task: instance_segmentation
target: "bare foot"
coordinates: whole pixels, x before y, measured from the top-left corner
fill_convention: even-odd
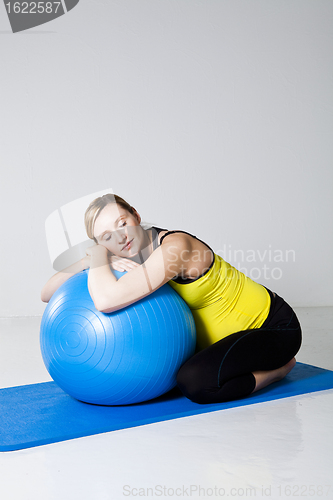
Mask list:
[[[267,386],[272,383],[273,383],[282,379],[293,369],[296,363],[295,356],[285,365],[275,370],[265,371],[260,371],[252,372],[256,380],[256,384],[255,389],[251,392],[253,393]]]

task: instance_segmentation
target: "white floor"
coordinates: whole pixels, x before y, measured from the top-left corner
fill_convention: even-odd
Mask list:
[[[333,417],[333,389],[300,396],[168,421],[19,451],[0,453],[0,500],[77,500],[116,500],[126,498],[221,498],[226,497],[284,499],[298,497],[333,500]],[[42,382],[51,380],[43,364],[39,349],[39,328],[41,317],[0,319],[0,388]],[[333,370],[333,308],[296,308],[296,312],[303,327],[303,343],[297,361]]]

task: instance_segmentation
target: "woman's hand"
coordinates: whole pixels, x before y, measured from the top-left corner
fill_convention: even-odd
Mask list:
[[[90,247],[86,248],[86,255],[89,256],[94,257],[92,256],[101,255],[110,254],[109,250],[105,247],[102,245],[97,244]]]
[[[88,269],[90,268],[91,256],[89,255],[87,255],[81,259],[82,267],[83,265],[83,270]]]
[[[107,252],[107,257],[111,268],[117,271],[122,272],[126,271],[128,272],[141,265],[129,259],[120,257],[114,255],[102,245],[94,245],[86,249],[86,256],[82,259],[85,269],[91,266],[91,259],[95,256],[99,254],[105,255]]]
[[[127,272],[132,270],[140,265],[132,260],[120,257],[110,254],[109,259],[110,264],[112,269],[113,269],[120,272],[128,271]]]

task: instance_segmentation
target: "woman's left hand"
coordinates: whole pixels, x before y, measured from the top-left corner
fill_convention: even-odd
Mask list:
[[[86,248],[86,255],[88,255],[92,257],[94,257],[97,255],[102,255],[107,256],[109,252],[109,250],[105,247],[101,245],[97,244],[90,247]]]

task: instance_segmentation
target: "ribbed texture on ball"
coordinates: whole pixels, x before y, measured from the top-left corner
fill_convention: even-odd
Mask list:
[[[175,387],[177,373],[181,365],[194,354],[196,342],[195,324],[190,309],[180,296],[167,284],[145,298],[123,309],[107,314],[97,311],[88,291],[88,269],[69,278],[54,294],[47,305],[43,315],[40,330],[40,343],[43,360],[51,378],[67,393],[78,400],[90,403],[104,405],[120,405],[137,403],[157,397]],[[125,273],[113,272],[118,279]]]

